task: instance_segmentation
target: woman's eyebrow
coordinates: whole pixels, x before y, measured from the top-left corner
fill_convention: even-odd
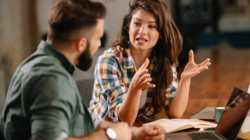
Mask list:
[[[158,23],[155,21],[150,21],[147,23]]]
[[[148,23],[157,23],[157,22],[153,20],[154,21],[148,21]],[[137,17],[133,18],[141,21],[143,21],[139,18]]]
[[[140,18],[135,17],[133,18],[141,21],[142,21]]]

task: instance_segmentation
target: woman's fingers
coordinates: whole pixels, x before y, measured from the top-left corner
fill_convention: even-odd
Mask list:
[[[211,60],[208,58],[206,60],[199,64],[202,66],[205,65],[207,66],[211,64],[209,61]]]
[[[189,60],[190,62],[194,62],[194,57],[193,50],[190,50],[189,53]]]
[[[141,75],[140,74],[140,78],[139,76],[140,80],[144,81],[146,78],[150,78],[150,74],[149,73],[145,73]]]
[[[152,80],[150,74],[146,71],[148,70],[140,70],[139,72],[138,70],[138,75],[133,77],[136,79],[137,79],[136,82],[136,86],[141,88],[142,89],[148,88],[148,84],[150,84],[151,80]],[[150,87],[154,87],[154,85],[150,85]]]
[[[194,62],[193,57],[193,53],[191,50],[189,54],[189,59],[190,59],[183,72],[182,77],[189,78],[191,78],[203,71],[209,68],[208,67],[210,64],[211,66],[210,59],[208,58],[201,63],[199,64],[192,63]]]
[[[154,84],[149,83],[152,81],[150,74],[148,72],[147,66],[149,65],[149,61],[147,58],[146,60],[143,64],[138,70],[136,74],[138,76],[134,76],[134,78],[138,80],[135,80],[138,82],[136,82],[137,84],[136,85],[142,89],[149,88],[153,88],[157,86]]]
[[[206,68],[207,69],[209,65],[210,65],[212,64],[208,61],[206,62],[204,64],[204,62],[200,64],[198,64],[198,69]]]
[[[200,72],[209,68],[207,67],[212,64],[209,62],[211,60],[209,58],[207,59],[201,63],[196,66],[199,68],[195,69]]]
[[[197,71],[189,73],[190,77],[193,77],[200,73],[200,71]]]
[[[140,68],[139,67],[138,71],[141,69],[146,69],[149,63],[149,62],[148,58],[147,58]]]
[[[149,74],[145,74],[144,76],[143,74],[143,78],[142,76],[138,82],[138,86],[139,85],[143,88],[141,89],[150,88],[154,88],[155,86],[155,84],[153,84],[149,83],[153,80],[152,79]]]
[[[141,79],[140,79],[139,83],[143,84],[147,84],[151,82],[152,81],[151,77],[146,77],[145,75],[145,78]]]
[[[205,70],[208,69],[208,66],[201,66],[203,67],[199,67],[196,71],[199,71],[200,72]]]
[[[148,83],[147,86],[147,88],[155,88],[157,86],[154,84]]]
[[[141,82],[140,87],[141,89],[154,88],[156,87],[156,85],[149,82],[148,83],[144,83],[142,84]]]
[[[152,79],[150,78],[146,78],[144,79],[140,79],[138,83],[141,84],[145,84],[149,83]]]
[[[195,70],[200,70],[205,68],[206,70],[210,64],[211,63],[207,63],[202,65],[200,64],[198,64]]]
[[[148,74],[148,69],[144,69],[142,70],[138,70],[135,75],[136,78],[137,76],[139,80],[140,79],[145,75]]]

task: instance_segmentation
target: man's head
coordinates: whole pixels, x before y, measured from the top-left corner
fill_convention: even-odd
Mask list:
[[[100,45],[100,39],[103,34],[103,26],[104,22],[103,19],[106,14],[106,8],[102,4],[98,2],[94,2],[87,0],[61,0],[52,7],[48,17],[49,27],[50,27],[47,40],[53,40],[54,43],[59,44],[65,48],[75,46],[71,49],[77,57],[75,57],[72,63],[76,64],[79,68],[83,70],[87,70],[91,66],[92,58],[97,49]],[[59,48],[62,49],[64,48]],[[67,53],[68,54],[69,50]]]
[[[95,29],[92,32],[90,39],[88,39],[86,48],[84,52],[79,56],[78,61],[77,67],[82,70],[84,71],[88,70],[91,66],[93,60],[93,56],[97,50],[101,45],[101,40],[100,40],[103,35],[103,29],[104,21],[103,19],[99,19]]]

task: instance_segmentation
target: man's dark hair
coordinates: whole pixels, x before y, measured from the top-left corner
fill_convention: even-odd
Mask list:
[[[82,37],[88,38],[91,31],[97,24],[97,20],[100,19],[104,18],[106,14],[106,9],[103,4],[102,4],[98,2],[93,2],[89,0],[60,0],[59,2],[54,4],[50,11],[49,15],[48,16],[48,21],[50,29],[49,33],[48,38],[64,43],[72,43],[78,39]]]

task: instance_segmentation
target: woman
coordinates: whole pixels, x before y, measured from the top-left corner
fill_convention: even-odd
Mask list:
[[[94,113],[105,119],[113,121],[125,121],[131,126],[135,120],[145,115],[152,120],[159,118],[158,114],[162,117],[176,118],[180,118],[183,114],[187,105],[191,78],[210,66],[209,58],[199,65],[194,63],[192,50],[189,54],[189,61],[184,70],[178,84],[175,69],[178,64],[177,58],[182,48],[182,36],[171,18],[167,5],[161,0],[134,0],[130,5],[130,9],[123,19],[122,25],[110,49],[107,50],[98,58],[95,71],[94,78],[95,78],[93,95],[89,110]]]

